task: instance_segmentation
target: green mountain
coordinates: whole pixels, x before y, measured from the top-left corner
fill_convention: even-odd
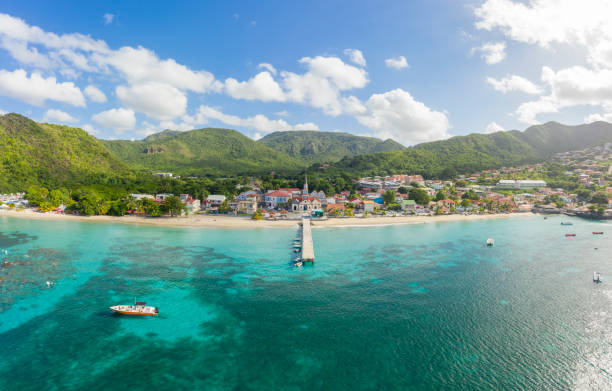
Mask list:
[[[103,144],[121,160],[133,168],[157,171],[166,171],[186,175],[207,175],[218,176],[257,175],[268,174],[273,171],[287,173],[297,171],[305,165],[297,160],[251,139],[237,131],[228,129],[205,128],[182,132],[167,130],[139,141],[117,140],[102,140]]]
[[[284,132],[274,132],[262,138],[258,142],[268,146],[275,150],[280,151],[292,157],[309,163],[318,162],[334,162],[348,156],[353,156],[366,153],[405,150],[406,148],[400,144],[390,139],[384,141],[376,138],[356,136],[348,133],[313,131],[286,131]]]
[[[128,167],[110,153],[108,149],[98,140],[81,129],[35,122],[23,116],[13,113],[0,116],[0,192],[23,190],[30,184],[40,184],[53,187],[62,186],[69,186],[86,178],[120,174],[128,171]]]
[[[531,127],[524,131],[503,131],[490,134],[472,134],[405,148],[393,141],[354,136],[344,133],[316,132],[280,132],[274,133],[257,142],[234,130],[209,128],[182,132],[167,130],[138,141],[116,140],[98,140],[81,129],[35,122],[18,114],[0,115],[0,192],[23,190],[30,184],[38,184],[53,188],[95,184],[104,187],[124,188],[127,182],[144,186],[150,171],[171,172],[187,176],[231,177],[245,175],[264,175],[274,172],[282,177],[292,177],[309,167],[308,172],[322,176],[339,175],[345,178],[393,173],[413,173],[431,177],[450,177],[459,173],[468,173],[485,169],[545,161],[551,154],[585,148],[612,141],[612,124],[600,122],[576,126],[568,126],[553,122]],[[332,162],[322,167],[320,162]]]
[[[576,126],[568,126],[554,122],[533,126],[522,132],[514,130],[497,132],[492,134],[475,134],[453,137],[449,139],[421,144],[407,150],[359,155],[345,158],[325,170],[340,172],[347,172],[353,175],[378,175],[403,172],[421,174],[427,177],[450,177],[459,173],[468,173],[481,170],[543,161],[554,153],[581,149],[603,143],[612,141],[612,124],[600,122]],[[311,169],[324,170],[314,165]]]

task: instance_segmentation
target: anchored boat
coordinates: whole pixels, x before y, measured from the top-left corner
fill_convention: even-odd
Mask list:
[[[486,242],[486,245],[490,247],[494,245],[494,239],[490,238],[488,238]]]
[[[574,233],[568,233],[564,235],[567,237],[574,237],[577,235]]]
[[[566,226],[570,226],[574,224],[570,222],[569,222],[562,222],[559,224]]]
[[[591,232],[595,235],[601,235],[605,232],[599,231],[600,232],[595,231],[597,232]]]
[[[111,306],[110,309],[116,313],[127,315],[158,315],[158,308],[156,307],[146,305],[146,302],[137,302],[135,301],[134,305],[119,305]]]
[[[601,275],[601,273],[596,271],[595,270],[593,277],[593,281],[597,283],[598,283],[602,282]]]

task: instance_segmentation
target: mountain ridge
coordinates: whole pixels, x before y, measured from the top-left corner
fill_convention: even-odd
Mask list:
[[[407,149],[404,146],[391,139],[383,140],[373,137],[359,136],[344,132],[336,132],[314,131],[291,131],[273,132],[257,141],[277,150],[279,150],[292,157],[301,159],[307,162],[330,162],[337,161],[347,156],[353,156],[365,153],[376,152],[382,152]]]

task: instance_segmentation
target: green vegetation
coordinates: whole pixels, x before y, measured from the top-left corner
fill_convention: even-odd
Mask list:
[[[264,216],[262,210],[258,209],[257,209],[255,213],[253,214],[252,219],[255,220],[263,220],[264,218]]]
[[[305,166],[302,162],[255,141],[235,130],[210,128],[204,128],[185,132],[165,131],[148,137],[139,141],[117,140],[103,140],[102,143],[120,159],[125,163],[136,169],[154,171],[169,172],[186,176],[210,176],[214,177],[233,176],[264,175],[272,172],[290,174],[300,171]]]
[[[612,140],[612,124],[601,122],[572,127],[553,122],[529,128],[525,132],[511,131],[488,134],[473,134],[420,145],[407,149],[394,142],[330,132],[276,132],[257,142],[236,131],[224,129],[201,129],[185,132],[167,130],[138,141],[114,140],[98,140],[81,129],[55,125],[37,123],[17,114],[0,115],[0,192],[11,192],[27,190],[34,203],[46,209],[62,204],[80,213],[106,213],[120,215],[133,208],[127,197],[132,193],[187,193],[197,198],[213,194],[236,195],[236,184],[246,185],[255,181],[263,190],[303,186],[304,174],[308,172],[309,188],[331,194],[346,190],[354,193],[356,177],[396,173],[421,174],[427,178],[449,178],[457,174],[526,163],[541,162],[553,153],[583,148]],[[599,189],[590,190],[579,184],[575,177],[567,176],[563,167],[557,164],[547,164],[542,171],[521,173],[517,175],[532,178],[537,175],[553,187],[562,187],[574,192],[583,200],[590,200]],[[412,189],[409,196],[421,204],[430,198]],[[150,175],[158,171],[179,174],[182,178],[168,178]],[[146,205],[151,215],[162,214],[152,205]],[[453,199],[457,196],[445,191],[443,195]],[[408,188],[400,188],[399,193],[408,193]],[[330,165],[321,165],[320,161],[330,161]],[[44,194],[43,188],[51,190]]]
[[[170,213],[171,217],[173,217],[177,215],[181,215],[186,210],[186,206],[178,196],[170,196],[163,200],[160,206],[161,213]]]
[[[386,205],[394,204],[396,201],[396,195],[395,191],[391,190],[386,190],[382,195],[383,200]]]
[[[259,142],[277,151],[282,152],[292,157],[308,163],[319,162],[335,162],[347,156],[353,156],[366,153],[395,151],[396,150],[405,150],[406,148],[400,144],[390,139],[384,141],[376,138],[355,136],[351,134],[338,132],[306,131],[289,131],[285,132],[275,132],[268,135],[259,140]]]
[[[430,200],[429,196],[425,190],[417,187],[412,187],[414,188],[411,188],[408,194],[409,195],[409,199],[413,200],[418,204],[423,205],[427,204]]]
[[[580,149],[606,142],[612,141],[612,124],[600,122],[577,126],[565,126],[553,121],[546,124],[531,127],[524,132],[514,131],[497,132],[492,134],[471,134],[467,136],[459,136],[444,140],[421,144],[407,150],[390,152],[365,154],[345,158],[327,168],[321,168],[314,164],[310,170],[351,173],[355,176],[365,176],[386,175],[394,173],[405,173],[420,174],[427,178],[451,178],[460,173],[468,173],[488,169],[532,163],[541,162],[554,153]]]
[[[16,114],[7,114],[0,117],[0,192],[9,192],[27,189],[32,184],[50,187],[70,186],[87,181],[94,183],[102,182],[107,178],[128,175],[130,169],[118,159],[98,140],[83,130],[64,126],[37,123],[23,116]]]

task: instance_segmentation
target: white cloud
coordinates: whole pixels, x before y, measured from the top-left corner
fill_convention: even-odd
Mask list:
[[[344,54],[349,57],[350,61],[362,67],[366,67],[366,61],[361,51],[357,49],[345,49]]]
[[[114,108],[99,113],[92,116],[92,120],[101,126],[108,129],[112,129],[118,132],[127,130],[131,130],[135,127],[136,121],[134,110],[122,108]]]
[[[538,124],[537,115],[544,113],[557,113],[559,109],[555,103],[549,99],[543,97],[536,101],[532,101],[526,102],[521,104],[516,111],[516,114],[520,122],[527,124]]]
[[[268,133],[276,131],[299,130],[318,130],[318,126],[313,123],[307,123],[297,124],[292,126],[282,119],[276,120],[272,120],[261,114],[256,115],[251,117],[243,118],[233,115],[226,114],[217,109],[207,106],[200,106],[196,116],[197,123],[207,123],[210,118],[231,126],[247,128],[256,130],[261,133]]]
[[[108,65],[112,66],[116,69],[132,84],[152,81],[167,84],[179,89],[188,90],[201,93],[219,88],[215,83],[214,77],[211,73],[204,71],[194,71],[183,65],[178,63],[173,59],[160,60],[153,51],[140,47],[136,48],[130,47],[123,47],[118,50],[100,55],[96,53],[92,57],[95,62],[102,65]]]
[[[305,57],[299,60],[299,62],[308,66],[310,74],[326,79],[339,90],[347,90],[357,88],[363,88],[368,82],[367,74],[365,70],[347,64],[337,57],[326,57],[318,56],[313,58]]]
[[[593,70],[580,66],[574,66],[556,72],[548,67],[542,67],[542,80],[547,84],[551,91],[550,95],[542,96],[536,101],[526,102],[520,105],[516,112],[520,121],[529,124],[538,123],[536,116],[542,113],[555,113],[564,108],[576,106],[601,106],[607,111],[612,110],[612,69]]]
[[[43,120],[47,122],[53,121],[57,121],[61,123],[73,123],[78,121],[78,119],[71,115],[63,111],[55,109],[48,109],[44,115]]]
[[[283,111],[276,112],[275,115],[283,117],[289,117],[290,115],[290,114],[287,110],[283,110]]]
[[[444,113],[432,110],[421,102],[415,100],[410,93],[401,89],[397,89],[381,94],[373,94],[365,103],[366,112],[362,114],[357,114],[356,119],[362,124],[373,130],[378,137],[385,138],[391,138],[407,145],[411,145],[423,142],[441,139],[449,137],[448,130],[450,126],[448,119]]]
[[[85,95],[89,98],[90,101],[98,103],[103,103],[107,101],[107,98],[105,94],[99,89],[96,86],[92,85],[88,85],[84,90]]]
[[[491,122],[486,126],[485,133],[486,134],[494,133],[499,131],[503,131],[504,129],[504,128],[495,122]]]
[[[231,78],[226,79],[225,84],[225,90],[227,94],[236,99],[256,100],[267,101],[285,101],[285,96],[280,86],[273,78],[270,72],[265,71],[244,82],[239,82],[235,79]]]
[[[603,121],[607,122],[612,123],[612,112],[608,112],[608,113],[599,114],[599,113],[595,114],[591,114],[586,117],[585,116],[584,122],[586,123],[590,123],[598,121]]]
[[[587,105],[603,105],[612,106],[612,69],[591,70],[580,66],[575,66],[555,72],[550,67],[543,67],[542,72],[542,80],[550,86],[552,92],[551,98],[562,106]]]
[[[523,92],[529,94],[540,94],[544,91],[539,87],[527,79],[523,77],[516,75],[508,75],[499,80],[492,77],[487,77],[486,81],[493,86],[494,90],[500,91],[504,94],[511,91],[518,91]]]
[[[272,65],[268,63],[260,63],[258,66],[259,68],[268,70],[272,75],[276,75],[277,71],[275,67]]]
[[[409,66],[407,59],[403,56],[399,56],[396,58],[391,58],[385,59],[385,63],[387,67],[393,68],[398,70],[401,69],[408,68]]]
[[[103,17],[104,19],[104,24],[107,25],[112,23],[114,19],[115,15],[110,13],[105,13]]]
[[[481,58],[485,60],[486,63],[490,65],[498,63],[502,61],[506,56],[505,50],[506,48],[506,42],[497,42],[495,43],[491,42],[482,45],[483,46],[477,47],[472,49],[472,53],[479,52],[481,53]]]
[[[599,42],[601,34],[608,35],[612,32],[609,17],[612,13],[612,4],[607,0],[589,0],[584,2],[573,0],[529,0],[520,2],[509,0],[488,0],[475,10],[475,14],[479,20],[476,24],[477,28],[490,31],[497,28],[508,37],[516,41],[538,45],[544,47],[549,47],[551,43],[573,43],[588,44],[590,40],[596,38]]]
[[[524,1],[502,0],[487,0],[474,11],[477,18],[476,27],[489,31],[498,30],[508,38],[520,42],[535,45],[550,50],[554,49],[553,45],[565,45],[577,52],[576,48],[583,49],[586,53],[582,64],[555,70],[547,66],[542,67],[542,80],[550,90],[550,95],[539,96],[539,99],[521,104],[515,113],[522,122],[529,123],[537,123],[537,115],[543,113],[555,113],[564,108],[588,105],[602,107],[604,113],[612,112],[612,23],[609,17],[612,13],[612,3],[608,0],[591,0],[582,2],[573,0],[530,0]],[[593,114],[586,119],[603,118],[608,114]]]
[[[354,115],[358,115],[367,113],[367,109],[359,99],[354,96],[350,96],[342,99],[343,109],[347,114]]]
[[[30,104],[37,106],[43,106],[47,100],[52,100],[69,104],[75,106],[85,107],[85,99],[79,88],[75,86],[73,82],[66,82],[58,83],[55,77],[51,77],[45,78],[38,73],[32,73],[29,78],[24,69],[19,69],[12,72],[5,70],[0,70],[0,95],[2,95],[21,100]]]
[[[0,42],[1,46],[8,51],[11,56],[20,63],[23,64],[35,66],[40,69],[50,69],[58,66],[57,60],[51,58],[45,54],[40,53],[36,47],[28,47],[26,42],[8,38],[4,36]]]
[[[321,109],[326,113],[332,115],[338,115],[342,113],[342,105],[340,95],[341,91],[362,88],[369,82],[365,70],[347,64],[336,57],[323,57],[319,56],[314,58],[304,57],[299,62],[306,65],[309,70],[303,74],[297,74],[290,72],[281,72],[282,82],[287,100],[307,104]]]
[[[138,112],[143,113],[153,118],[160,120],[170,120],[185,113],[187,105],[187,98],[180,90],[168,84],[156,82],[147,82],[126,86],[118,86],[116,89],[117,96],[122,104]]]

